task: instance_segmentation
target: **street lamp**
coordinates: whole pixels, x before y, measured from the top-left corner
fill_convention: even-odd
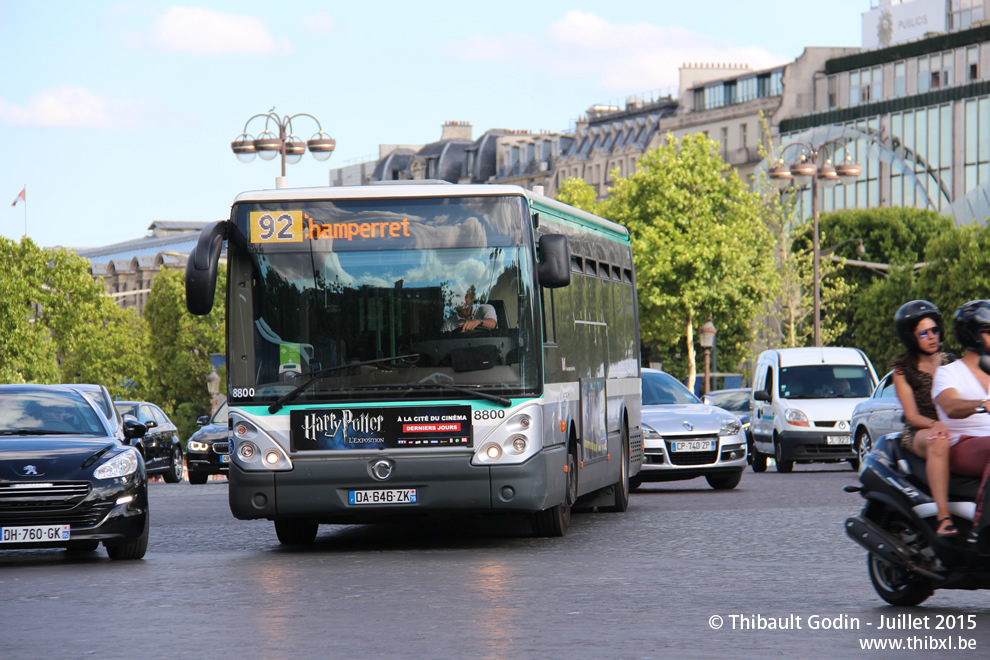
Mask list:
[[[704,349],[704,394],[710,393],[710,353],[714,343],[717,330],[712,321],[711,317],[699,328],[700,340],[701,345]]]
[[[314,117],[306,113],[301,113],[291,116],[279,116],[273,109],[267,113],[253,115],[245,124],[242,134],[231,143],[231,149],[240,161],[247,163],[252,161],[256,155],[265,160],[271,160],[281,154],[281,177],[276,180],[276,188],[285,188],[286,164],[296,164],[308,149],[316,160],[323,161],[329,159],[335,147],[335,140],[323,131],[319,121]],[[292,121],[300,117],[307,117],[316,122],[318,131],[307,141],[303,141],[293,133]],[[265,118],[263,131],[256,139],[248,133],[248,126],[254,119]]]
[[[862,174],[862,166],[852,160],[846,145],[837,141],[829,141],[816,146],[797,142],[787,145],[781,153],[793,146],[801,146],[802,154],[799,161],[788,166],[782,157],[776,166],[769,169],[768,174],[781,190],[792,184],[801,187],[810,184],[813,216],[813,229],[814,309],[813,313],[814,345],[821,346],[820,307],[821,302],[820,281],[820,263],[818,189],[819,185],[830,188],[840,183],[851,184]],[[844,150],[845,154],[844,162],[834,166],[828,150],[830,145],[836,145]],[[822,165],[817,164],[824,157]]]

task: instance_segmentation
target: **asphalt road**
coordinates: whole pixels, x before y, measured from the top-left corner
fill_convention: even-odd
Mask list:
[[[102,550],[76,558],[58,550],[0,551],[0,658],[195,658],[229,656],[248,659],[367,658],[733,658],[986,657],[990,648],[990,591],[944,591],[913,610],[890,608],[874,593],[866,571],[865,552],[846,538],[842,521],[859,508],[859,498],[840,489],[856,480],[851,469],[799,465],[791,475],[747,473],[736,491],[715,492],[703,480],[649,485],[634,494],[627,513],[576,515],[565,539],[533,539],[523,521],[476,519],[383,526],[322,526],[315,546],[302,550],[281,548],[269,521],[235,521],[227,509],[225,481],[200,486],[154,482],[151,486],[152,525],[149,552],[141,562],[110,562]],[[877,630],[907,614],[929,618],[913,630]],[[865,640],[899,640],[905,651],[862,650]]]

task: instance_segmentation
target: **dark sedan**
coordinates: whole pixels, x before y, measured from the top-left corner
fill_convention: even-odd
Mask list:
[[[200,417],[197,421],[202,427],[189,438],[186,448],[186,459],[188,479],[191,484],[205,484],[210,474],[227,474],[230,460],[229,454],[227,405],[225,401],[217,409],[211,417],[206,416]]]
[[[113,404],[121,415],[131,415],[148,428],[143,438],[134,445],[144,458],[147,474],[151,476],[161,474],[168,483],[182,482],[184,471],[182,448],[177,427],[159,407],[151,403],[139,401],[118,401]]]
[[[104,416],[86,396],[77,391],[55,386],[33,385],[0,385],[0,549],[31,548],[65,548],[71,551],[94,551],[102,541],[110,559],[141,559],[146,552],[148,541],[148,507],[147,484],[143,461],[135,449],[124,444],[115,437]],[[146,428],[134,419],[124,423],[124,435],[131,439],[140,438]]]

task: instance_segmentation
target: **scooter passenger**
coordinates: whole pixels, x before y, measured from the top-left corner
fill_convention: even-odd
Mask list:
[[[945,424],[939,420],[932,397],[932,382],[938,368],[948,362],[946,354],[940,351],[940,343],[943,327],[941,314],[937,307],[928,301],[916,300],[904,304],[895,315],[895,331],[906,349],[891,362],[895,390],[903,410],[905,426],[899,438],[901,445],[909,451],[926,460],[926,473],[931,495],[937,507],[936,534],[945,537],[958,535],[958,531],[952,520],[948,504],[949,476],[949,433]]]
[[[965,350],[964,357],[950,364],[939,367],[933,380],[932,394],[940,420],[947,426],[949,434],[949,464],[952,472],[981,479],[976,501],[977,506],[973,529],[983,552],[985,542],[990,544],[990,534],[980,534],[988,526],[987,482],[990,477],[990,415],[985,414],[990,397],[990,376],[980,368],[980,357],[990,350],[990,300],[974,300],[963,305],[954,315],[954,334]]]

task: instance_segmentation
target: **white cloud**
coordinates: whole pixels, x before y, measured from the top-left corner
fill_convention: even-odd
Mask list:
[[[140,117],[146,114],[147,104],[130,100],[109,98],[79,87],[61,86],[45,90],[33,98],[27,106],[19,106],[0,100],[0,123],[17,126],[56,128],[131,128],[141,123]]]
[[[746,64],[753,69],[767,68],[787,62],[789,58],[777,55],[758,47],[740,47],[677,27],[665,27],[647,23],[614,24],[590,12],[570,10],[559,20],[550,24],[543,35],[531,36],[515,33],[499,36],[476,35],[448,45],[448,51],[465,59],[490,62],[545,62],[551,75],[567,77],[592,77],[597,88],[608,91],[676,88],[678,84],[678,69],[685,63],[733,63]]]
[[[327,12],[318,12],[303,18],[303,24],[306,29],[316,34],[330,34],[335,32],[336,26],[333,16]]]
[[[167,51],[202,54],[249,53],[263,54],[288,50],[287,42],[278,43],[262,21],[256,17],[222,13],[198,7],[171,6],[154,20],[149,38],[151,44]]]

